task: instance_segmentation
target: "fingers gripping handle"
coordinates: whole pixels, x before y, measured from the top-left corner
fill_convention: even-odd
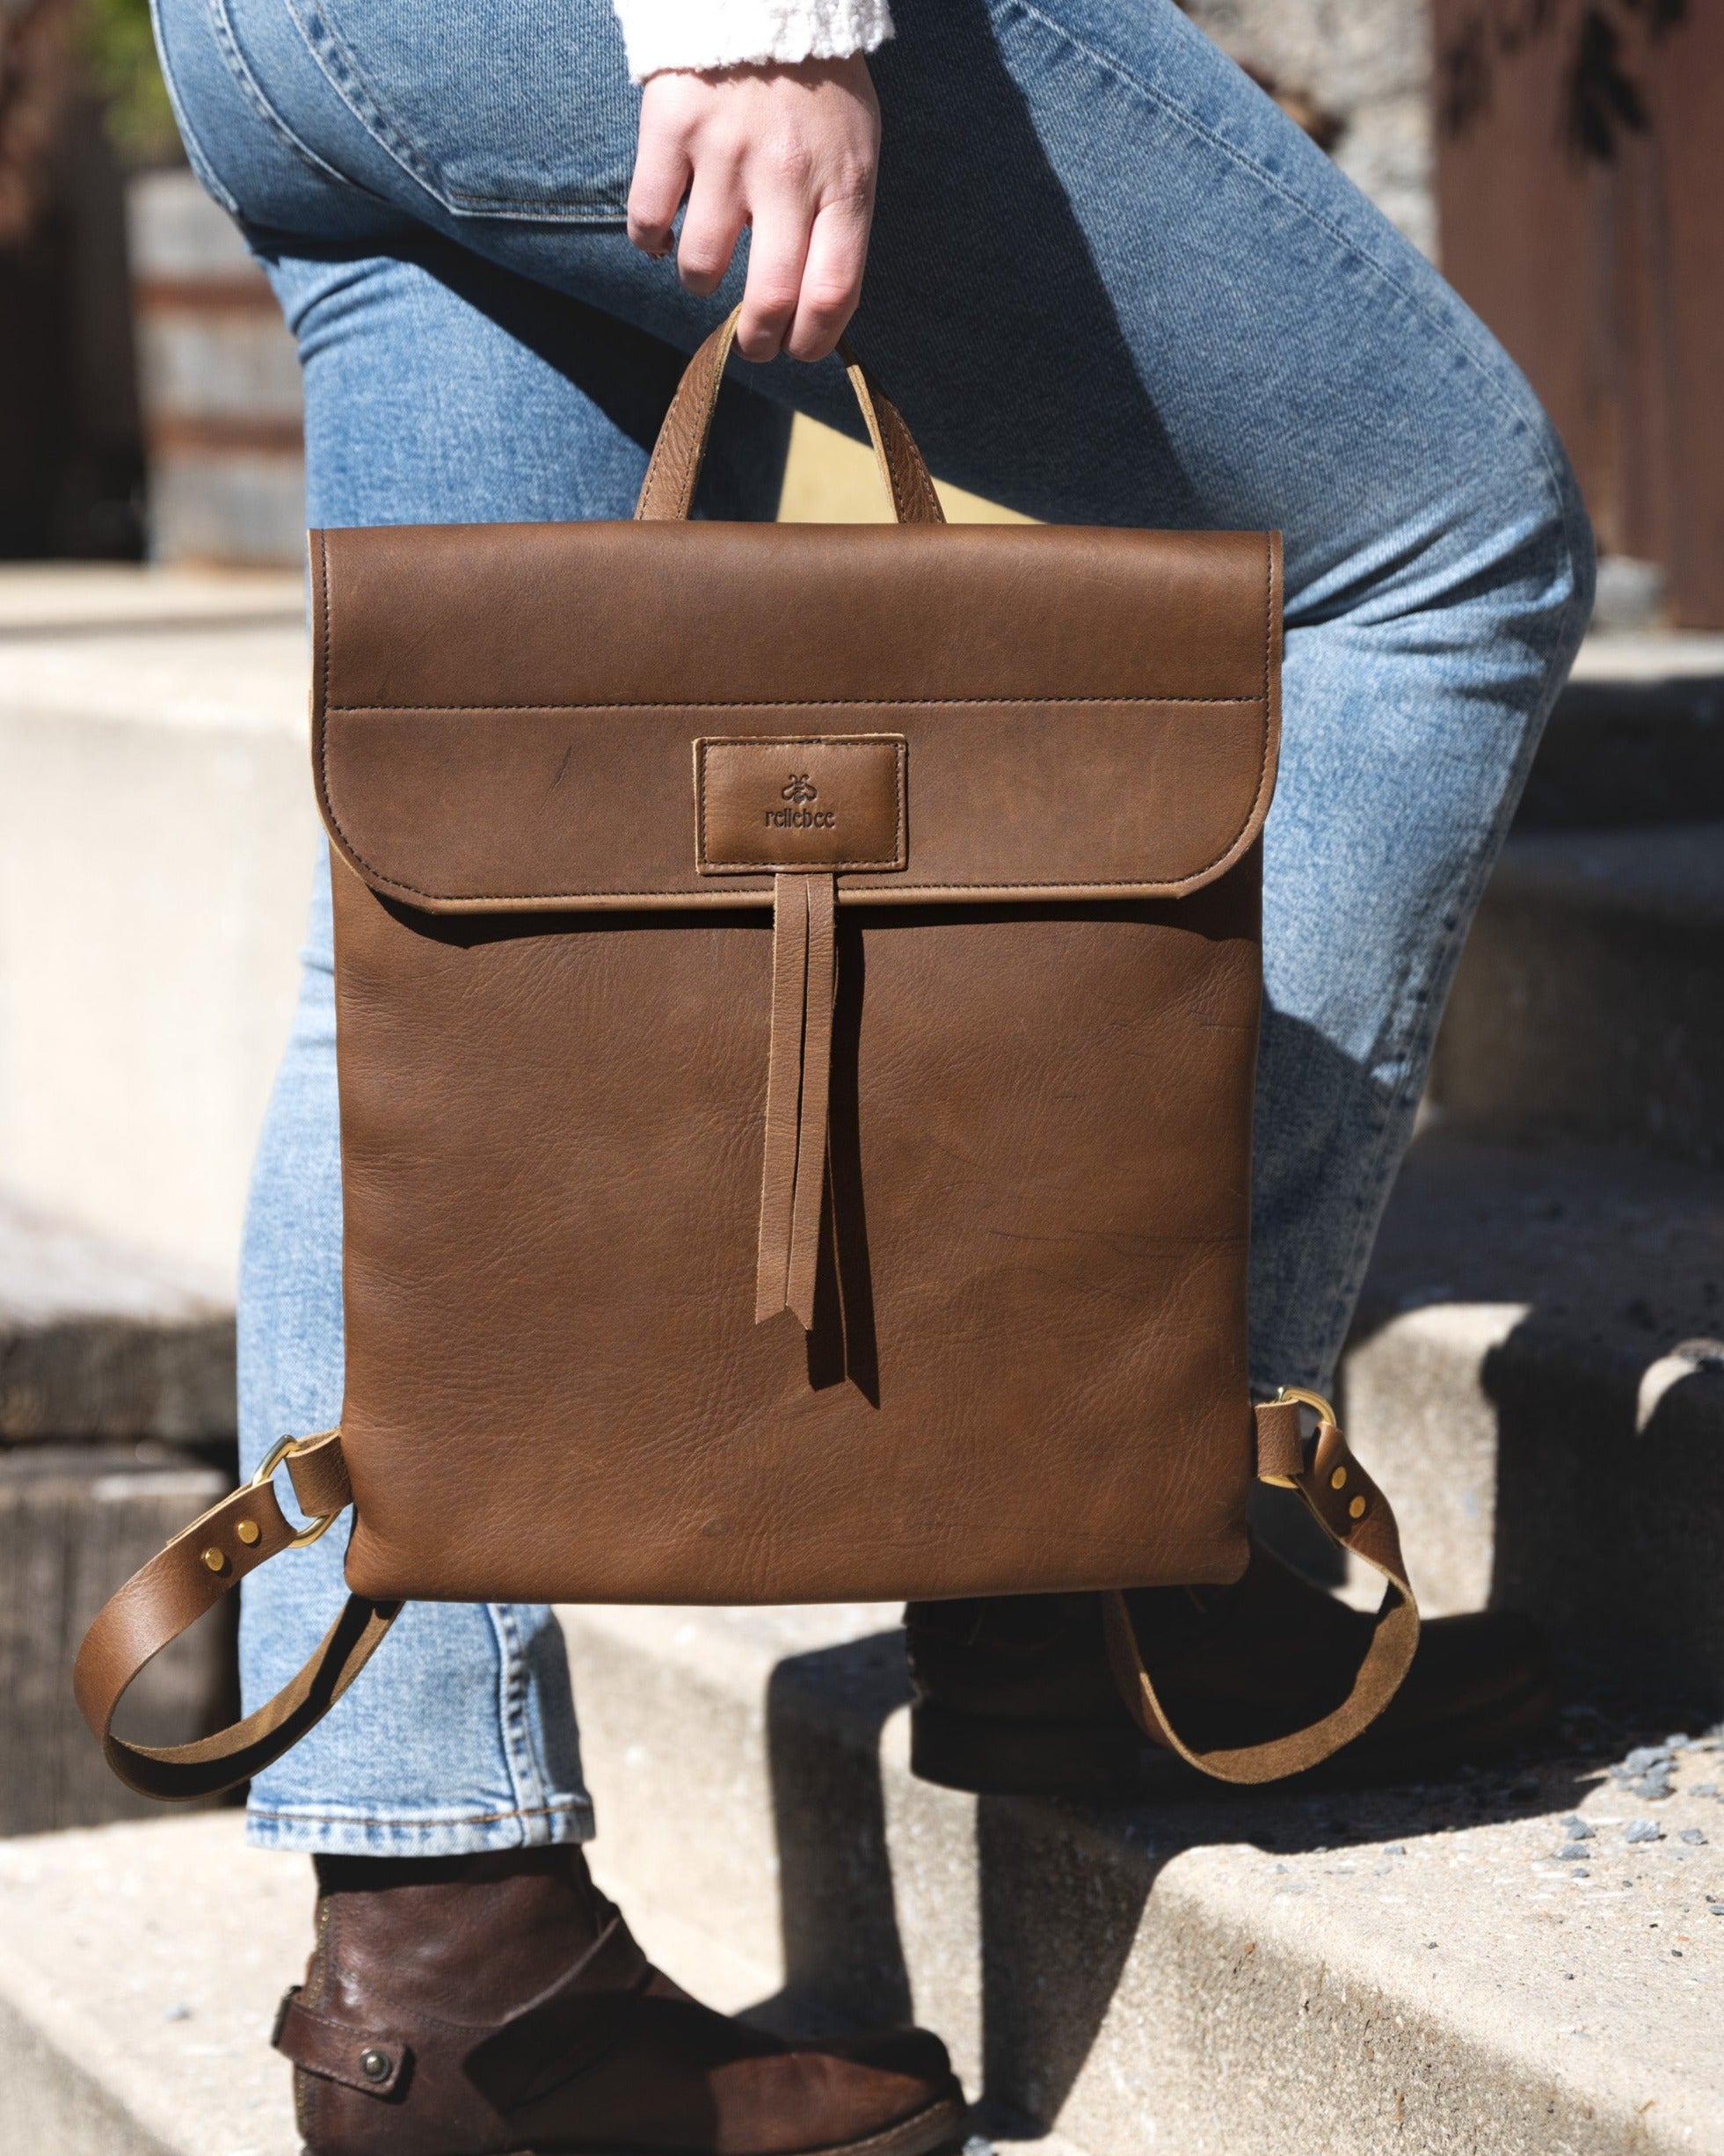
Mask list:
[[[128,1786],[154,1799],[186,1801],[219,1793],[248,1778],[291,1747],[340,1698],[381,1642],[402,1606],[351,1596],[309,1663],[280,1693],[244,1721],[190,1744],[166,1748],[131,1744],[113,1734],[112,1724],[121,1698],[153,1657],[212,1609],[256,1567],[311,1537],[287,1520],[269,1481],[261,1478],[236,1490],[195,1520],[126,1583],[98,1614],[81,1645],[74,1673],[75,1695],[113,1772]],[[287,1460],[298,1502],[324,1525],[352,1501],[338,1432],[329,1432],[295,1449]]]
[[[1298,1439],[1298,1406],[1285,1400],[1256,1408],[1260,1478],[1295,1489],[1330,1539],[1357,1555],[1384,1578],[1386,1586],[1365,1652],[1342,1703],[1303,1729],[1270,1741],[1198,1750],[1183,1741],[1166,1714],[1122,1592],[1104,1597],[1104,1615],[1109,1661],[1128,1710],[1146,1735],[1214,1779],[1248,1784],[1271,1781],[1318,1765],[1364,1730],[1392,1701],[1413,1661],[1420,1634],[1420,1616],[1400,1548],[1398,1530],[1390,1504],[1352,1455],[1343,1435],[1326,1411],[1308,1452]]]
[[[655,444],[636,512],[636,521],[673,521],[688,518],[708,443],[716,405],[740,313],[739,307],[703,343],[688,363]],[[839,349],[866,425],[898,523],[944,523],[943,514],[926,465],[902,416],[874,384],[846,345]]]

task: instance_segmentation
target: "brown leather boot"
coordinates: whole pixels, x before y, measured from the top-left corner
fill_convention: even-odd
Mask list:
[[[297,2120],[311,2156],[930,2156],[962,2143],[964,2102],[940,2041],[919,2029],[792,2045],[702,2007],[647,1963],[616,1911],[593,1886],[579,1850],[564,1847],[435,1861],[318,1859],[317,1937],[306,1982],[283,1999],[273,2042],[294,2063]]]
[[[911,1604],[905,1613],[913,1681],[912,1767],[922,1779],[977,1793],[1130,1795],[1146,1790],[1214,1790],[1218,1785],[1144,1738],[1119,1698],[1107,1660],[1099,1596],[1073,1594]],[[1362,1653],[1370,1620],[1304,1579],[1254,1538],[1249,1570],[1233,1588],[1139,1590],[1127,1596],[1138,1635],[1174,1726],[1198,1746],[1260,1742],[1311,1722],[1341,1701]],[[1479,1763],[1535,1736],[1552,1720],[1556,1697],[1546,1642],[1528,1619],[1513,1613],[1487,1612],[1426,1621],[1408,1676],[1378,1721],[1299,1783],[1340,1786],[1441,1777],[1464,1763]]]

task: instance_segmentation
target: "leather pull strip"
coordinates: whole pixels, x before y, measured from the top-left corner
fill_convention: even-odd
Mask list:
[[[756,1322],[765,1322],[788,1307],[807,1330],[811,1329],[826,1166],[832,1023],[836,975],[834,879],[830,874],[781,873],[775,878],[772,1016],[757,1276]]]
[[[765,1322],[787,1306],[790,1236],[794,1209],[801,1084],[802,1040],[805,1013],[808,918],[804,877],[780,873],[775,879],[771,1025],[757,1274],[756,1322]]]
[[[822,1205],[826,1188],[831,1050],[836,971],[834,878],[828,874],[802,877],[806,890],[808,931],[801,1099],[797,1125],[797,1174],[789,1246],[786,1300],[805,1331],[811,1331]]]

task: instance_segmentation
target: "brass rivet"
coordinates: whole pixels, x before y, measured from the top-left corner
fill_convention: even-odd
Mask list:
[[[1337,1466],[1329,1478],[1331,1488],[1337,1491],[1343,1488],[1347,1480],[1347,1471],[1345,1466]]]
[[[258,1523],[249,1518],[243,1518],[236,1523],[235,1531],[239,1541],[248,1547],[254,1546],[260,1539],[262,1531]]]
[[[226,1570],[228,1562],[225,1554],[216,1546],[208,1546],[201,1553],[201,1561],[211,1572],[218,1574]]]
[[[1353,1497],[1348,1509],[1350,1517],[1357,1520],[1364,1516],[1367,1509],[1365,1498],[1362,1495]]]
[[[361,2072],[369,2081],[379,2082],[388,2078],[390,2069],[390,2062],[384,2052],[371,2048],[361,2054],[360,2063]]]

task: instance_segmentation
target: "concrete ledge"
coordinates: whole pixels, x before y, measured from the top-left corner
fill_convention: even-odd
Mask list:
[[[0,1834],[76,1825],[149,1810],[108,1773],[72,1701],[72,1661],[84,1629],[113,1591],[231,1484],[236,1415],[234,1315],[175,1271],[0,1198]],[[121,1715],[126,1733],[147,1743],[190,1742],[226,1719],[236,1691],[231,1608],[158,1656],[136,1684]]]
[[[1058,2139],[1002,2131],[995,2146],[1036,2144],[1051,2155],[1368,2156],[1490,2149],[1493,2156],[1676,2156],[1724,2152],[1724,1775],[1718,1739],[1673,1753],[1670,1796],[1643,1795],[1605,1771],[1606,1750],[1400,1793],[1248,1798],[1224,1793],[1103,1809],[969,1798],[914,1782],[906,1769],[902,1646],[873,1609],[729,1612],[593,1609],[567,1613],[601,1833],[594,1864],[654,1954],[691,1990],[778,2022],[918,2016],[941,2029],[996,2118],[1058,2122]],[[266,2046],[274,2001],[309,1948],[309,1866],[243,1847],[237,1817],[216,1814],[0,1842],[0,2146],[39,2156],[294,2156],[286,2072]]]
[[[0,1195],[0,1443],[70,1439],[83,1443],[151,1439],[186,1445],[231,1445],[236,1424],[233,1310],[173,1266],[113,1243]]]
[[[776,1951],[788,1985],[862,2020],[917,2014],[946,2035],[970,2086],[1105,2156],[1161,2151],[1378,2156],[1382,2149],[1534,2152],[1724,2149],[1724,2064],[1714,2038],[1724,1988],[1724,1919],[1708,1914],[1708,1893],[1724,1894],[1724,1805],[1691,1791],[1720,1771],[1715,1753],[1681,1756],[1677,1795],[1658,1805],[1624,1797],[1598,1766],[1570,1759],[1431,1790],[1290,1799],[1216,1795],[1107,1810],[962,1797],[907,1774],[902,1650],[891,1632],[840,1636],[880,1613],[585,1610],[565,1612],[602,1838],[596,1850],[615,1890],[696,1912],[763,1966]],[[1596,1865],[1557,1864],[1560,1817],[1577,1805],[1593,1826]],[[1662,1839],[1629,1845],[1629,1817],[1655,1817]]]
[[[1455,1122],[1480,1134],[1519,1141],[1560,1137],[1589,1142],[1632,1141],[1713,1165],[1724,1165],[1724,823],[1691,823],[1633,831],[1532,833],[1509,841],[1484,898],[1455,981],[1432,1067],[1431,1094]]]
[[[163,1256],[230,1293],[244,1198],[258,1126],[291,1016],[318,827],[307,772],[305,636],[297,605],[284,607],[280,579],[170,583],[193,615],[172,622],[171,607],[125,615],[129,601],[164,588],[138,572],[135,585],[41,579],[33,592],[39,616],[87,605],[87,617],[55,633],[25,633],[28,584],[8,572],[0,581],[0,1155],[13,1190],[49,1212]]]
[[[1724,637],[1642,633],[1588,637],[1540,746],[1517,816],[1518,830],[1595,829],[1676,823],[1724,817]]]
[[[1573,681],[1589,686],[1600,683],[1619,687],[1624,690],[1666,682],[1702,684],[1724,681],[1724,635],[1705,631],[1637,629],[1595,630],[1585,637],[1570,675]]]
[[[298,2156],[287,2065],[267,2045],[280,1993],[302,1977],[311,1941],[312,1878],[308,1861],[246,1849],[236,1812],[0,1841],[0,2146],[7,2156]],[[750,2018],[784,2028],[831,2020],[807,2003],[770,1998],[775,1977],[673,1911],[632,1893],[629,1919],[648,1952],[688,1988],[725,2012],[766,2005]],[[1081,2156],[1061,2139],[1036,2137],[1038,2156]],[[979,2117],[970,2156],[988,2156],[986,2119]],[[1019,2144],[999,2135],[991,2145],[1004,2156]]]
[[[0,639],[57,638],[129,627],[172,630],[237,623],[303,623],[306,601],[304,576],[301,571],[193,568],[115,564],[7,563],[0,572]]]
[[[1433,1131],[1415,1144],[1386,1216],[1342,1373],[1349,1435],[1394,1499],[1415,1581],[1432,1611],[1503,1604],[1527,1608],[1546,1624],[1575,1670],[1713,1711],[1724,1707],[1724,1605],[1717,1555],[1724,1539],[1724,1176],[1602,1151],[1522,1153],[1471,1144]]]

